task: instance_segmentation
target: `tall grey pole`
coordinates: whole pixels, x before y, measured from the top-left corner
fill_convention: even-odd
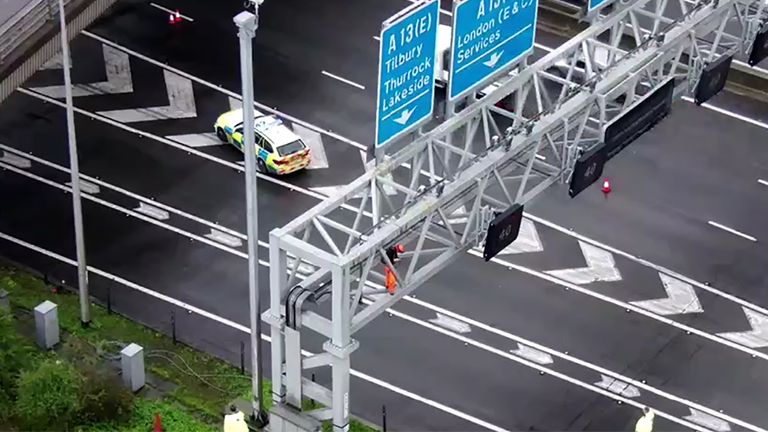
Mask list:
[[[88,274],[85,249],[80,184],[80,174],[74,120],[72,88],[70,69],[70,56],[66,26],[66,20],[64,4],[64,0],[59,0],[61,42],[63,66],[65,84],[66,110],[68,137],[72,192],[75,237],[77,264],[79,296],[81,312],[81,325],[86,326],[91,322],[88,280]]]
[[[268,420],[261,399],[263,386],[262,349],[260,309],[260,296],[258,282],[258,229],[257,174],[254,123],[254,106],[252,44],[252,40],[258,27],[258,5],[255,5],[256,14],[245,11],[238,14],[233,20],[239,29],[238,34],[239,39],[243,103],[243,121],[247,216],[250,324],[251,333],[252,391],[253,395],[252,402],[253,406],[254,420],[258,425],[264,425]]]

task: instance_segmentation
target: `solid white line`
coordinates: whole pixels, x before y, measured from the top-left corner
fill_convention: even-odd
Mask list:
[[[337,80],[339,81],[358,88],[362,90],[365,90],[365,86],[361,85],[357,83],[347,79],[331,73],[324,70],[320,71],[324,75]]]
[[[406,297],[407,300],[463,323],[474,325],[485,330],[502,336],[528,346],[534,347],[557,357],[562,358],[601,373],[632,384],[655,393],[666,398],[713,415],[749,428],[752,425],[746,424],[710,409],[646,385],[642,383],[592,364],[537,344],[531,341],[512,335],[471,319],[414,298]],[[214,224],[204,220],[177,210],[172,207],[153,202],[152,203],[188,217],[190,216],[199,222],[201,221],[209,226]],[[37,162],[68,172],[65,168],[39,158],[34,157]],[[45,179],[41,180],[35,179],[64,190],[68,189]],[[218,227],[233,233],[238,238],[247,238],[242,234],[222,227]],[[119,206],[113,207],[102,202],[96,202],[119,211],[127,211]],[[483,349],[494,352],[499,351],[486,345],[480,344]],[[171,230],[190,237],[197,237],[187,232]],[[120,189],[101,181],[100,184],[112,189]],[[265,248],[269,246],[262,241],[258,241],[259,245]],[[133,196],[142,197],[127,191],[123,191]],[[374,288],[381,288],[372,283],[368,283]],[[244,254],[232,251],[237,255],[243,257]],[[17,153],[22,153],[14,149],[8,148]],[[265,266],[270,266],[265,262],[261,263]],[[92,198],[85,195],[86,200]],[[165,224],[153,223],[162,226]],[[29,176],[38,177],[33,174]]]
[[[768,124],[764,123],[760,121],[716,106],[712,105],[709,103],[702,103],[701,106],[716,112],[741,120],[762,128],[768,130]],[[534,42],[534,46],[543,50],[550,52],[554,50],[554,49]],[[695,103],[693,99],[687,96],[683,96],[681,99],[691,103]]]
[[[245,240],[247,236],[236,231],[222,226],[217,223],[204,219],[149,198],[132,192],[91,176],[82,173],[82,170],[79,177],[100,186],[114,191],[120,193],[144,203],[178,215],[207,226],[210,228],[216,229],[241,238]],[[16,149],[0,143],[0,149],[28,157],[30,160],[55,169],[68,174],[71,173],[69,169],[54,163],[33,155],[24,153]]]
[[[460,341],[482,350],[516,362],[577,386],[605,396],[611,399],[625,403],[636,407],[642,409],[645,405],[596,386],[574,378],[551,368],[544,366],[520,356],[515,355],[477,341],[468,337],[464,336],[390,308],[389,307],[386,311],[394,316]],[[662,417],[676,423],[696,430],[700,430],[699,426],[661,411],[653,410]],[[362,301],[367,304],[372,304],[371,300],[366,299]]]
[[[237,256],[244,259],[248,258],[247,253],[238,251],[234,249],[199,235],[186,231],[133,210],[125,208],[97,197],[91,195],[83,191],[82,196],[83,198],[111,209],[131,216],[193,240],[204,243],[223,251]],[[71,193],[71,188],[53,181],[4,163],[0,162],[0,167],[69,193]]]
[[[93,33],[84,30],[80,33],[90,38],[113,47],[161,68],[172,72],[205,86],[239,100],[242,100],[242,96],[237,93],[228,90],[183,71],[165,64]],[[330,131],[306,122],[258,102],[254,100],[254,106],[263,111],[266,111],[288,120],[293,123],[297,123],[320,132],[365,151],[367,151],[367,147],[359,143]]]
[[[567,234],[598,246],[602,248],[626,257],[646,266],[650,267],[696,286],[701,289],[735,302],[745,307],[768,315],[768,310],[725,292],[716,289],[671,270],[581,235],[571,231],[551,222],[542,219],[528,213],[526,216],[530,219],[551,227]],[[136,57],[162,68],[166,69],[235,98],[242,99],[238,94],[214,85],[195,76],[169,66],[94,34],[84,30],[82,34],[106,44],[122,50]],[[293,122],[303,124],[323,132],[323,129],[274,110],[255,102],[255,106],[270,112],[280,115]],[[324,131],[329,135],[337,139],[361,150],[366,151],[366,147],[361,144],[329,131]],[[293,186],[288,187],[322,200],[327,196]],[[195,152],[208,159],[216,160],[218,159],[201,152]],[[535,45],[540,48],[551,52],[551,49],[540,44]],[[345,204],[345,208],[355,211],[357,210]],[[760,124],[760,126],[768,128],[768,125]],[[241,172],[243,168],[235,165]],[[117,127],[124,127],[118,123]],[[53,104],[59,101],[52,100]],[[267,177],[268,181],[274,180]],[[140,135],[143,132],[137,131]],[[365,215],[370,217],[370,213]],[[148,136],[152,135],[143,133]]]
[[[530,23],[523,28],[519,30],[515,33],[499,43],[498,46],[505,45],[509,41],[519,36],[524,32],[530,29],[532,26]],[[483,58],[487,55],[497,51],[494,49],[486,52],[472,60],[456,70],[457,73],[460,72],[478,61]]]
[[[574,291],[614,305],[629,311],[635,312],[641,315],[709,340],[732,348],[763,360],[768,360],[768,354],[744,346],[726,339],[678,322],[634,305],[588,289],[582,286],[571,283],[539,271],[525,267],[497,258],[492,258],[491,261],[506,267],[510,270],[516,270],[548,281]],[[482,252],[473,249],[468,252],[478,257],[482,257]]]
[[[150,6],[151,6],[168,13],[170,14],[174,14],[175,16],[176,11],[167,8],[152,2],[151,1]],[[181,18],[190,22],[195,22],[193,21],[195,20],[190,17],[183,14],[178,14]]]
[[[74,111],[78,113],[103,122],[138,135],[141,137],[146,137],[167,145],[204,158],[210,161],[244,172],[244,166],[224,160],[168,139],[135,128],[74,106]],[[320,200],[324,200],[327,196],[318,193],[302,187],[268,175],[257,173],[258,178],[281,186],[293,191],[297,191]],[[16,90],[22,93],[48,102],[64,108],[66,104],[59,101],[23,88],[19,88]],[[342,206],[347,209],[353,211],[357,211],[357,208],[344,203]],[[366,211],[365,216],[372,217],[371,213]]]
[[[541,218],[530,213],[525,213],[525,217],[529,219],[572,237],[594,245],[615,254],[619,255],[662,273],[666,274],[708,292],[734,302],[742,306],[759,312],[768,316],[768,309],[752,303],[731,294],[724,292],[667,268],[656,264],[641,258],[575,232],[555,223]]]
[[[405,300],[430,310],[463,322],[471,326],[505,338],[548,354],[552,356],[578,365],[621,381],[623,381],[667,399],[707,413],[747,428],[753,428],[757,430],[763,430],[758,427],[741,421],[703,406],[697,403],[664,391],[629,377],[559,351],[496,328],[484,323],[429,303],[411,296],[404,296]]]
[[[713,221],[708,221],[708,224],[721,229],[728,232],[754,242],[757,242],[757,239],[753,237],[743,233],[739,231],[718,223]]]
[[[764,129],[768,129],[768,124],[762,122],[758,120],[730,111],[723,108],[712,105],[708,102],[704,102],[701,106],[711,110],[743,121],[759,127]],[[687,96],[683,96],[682,99],[688,102],[694,103],[693,99]]]
[[[763,185],[768,186],[768,181],[762,179],[758,179],[758,183],[762,184]]]
[[[158,299],[247,334],[251,333],[249,328],[235,322],[166,295],[152,290],[135,283],[89,265],[88,270],[93,273]],[[505,429],[438,402],[416,394],[354,369],[349,369],[352,375],[406,397],[433,407],[446,413],[497,432],[509,432]],[[0,233],[1,238],[76,267],[77,263],[73,260],[1,232]],[[261,339],[271,344],[271,338],[262,333]],[[307,357],[315,354],[302,349],[302,354]],[[258,260],[262,266],[269,266],[264,260]]]

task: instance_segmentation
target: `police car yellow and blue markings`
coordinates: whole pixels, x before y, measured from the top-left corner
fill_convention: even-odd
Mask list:
[[[275,141],[269,145],[274,147],[271,153],[257,144],[257,159],[261,160],[269,171],[280,174],[286,174],[306,167],[310,161],[310,151],[300,138],[287,128],[278,118],[255,111],[255,131],[268,141]],[[237,130],[242,124],[242,109],[237,109],[220,115],[215,124],[214,129],[221,140],[230,143],[243,152],[243,134]],[[277,153],[279,148],[291,143],[295,148],[299,142],[300,149],[282,157]],[[284,169],[278,163],[289,163],[293,161],[299,162]],[[218,131],[223,131],[225,137]],[[269,140],[270,136],[274,140]]]

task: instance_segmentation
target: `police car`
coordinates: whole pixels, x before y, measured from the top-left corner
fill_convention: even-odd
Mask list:
[[[288,128],[281,120],[274,116],[265,114],[255,110],[254,114],[255,130],[255,140],[257,156],[257,166],[260,172],[277,174],[279,175],[291,173],[307,167],[311,159],[310,150],[300,137]],[[243,114],[242,109],[236,109],[220,115],[214,125],[214,131],[220,140],[233,145],[242,152],[244,148],[243,121]]]

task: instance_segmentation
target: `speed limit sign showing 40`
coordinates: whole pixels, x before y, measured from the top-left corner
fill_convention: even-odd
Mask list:
[[[523,205],[515,204],[494,218],[489,224],[487,231],[485,245],[483,255],[485,261],[489,261],[505,248],[511,244],[518,236],[521,224],[523,212]]]

